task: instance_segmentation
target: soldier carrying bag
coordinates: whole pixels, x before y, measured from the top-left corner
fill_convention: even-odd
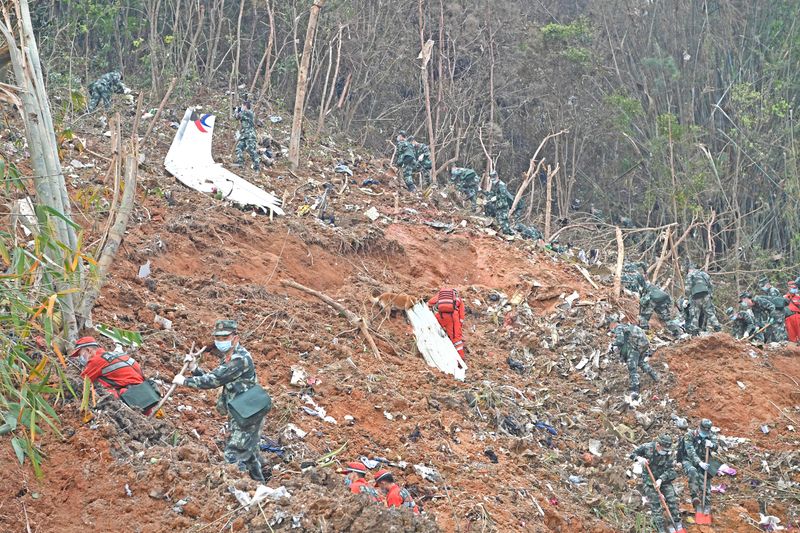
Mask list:
[[[228,401],[228,411],[237,423],[241,426],[246,426],[251,424],[271,410],[272,405],[272,401],[270,396],[264,388],[257,384],[247,390],[239,394],[232,400]]]

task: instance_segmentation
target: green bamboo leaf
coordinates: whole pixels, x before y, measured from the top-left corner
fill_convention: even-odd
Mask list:
[[[11,444],[13,449],[20,464],[24,464],[25,452],[25,447],[18,437],[11,438]]]

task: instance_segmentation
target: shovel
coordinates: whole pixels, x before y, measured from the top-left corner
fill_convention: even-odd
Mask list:
[[[705,512],[696,512],[695,517],[695,523],[699,525],[708,525],[712,524],[712,517],[710,513],[706,514]],[[707,488],[709,466],[705,469],[704,478],[702,500],[702,511],[705,511],[706,492]],[[705,461],[708,466],[709,460],[710,450],[706,447]]]
[[[645,467],[646,467],[654,488],[659,497],[662,507],[674,529],[676,530],[676,533],[687,533],[685,528],[677,529],[675,521],[672,516],[670,512],[667,504],[663,495],[660,490],[656,485],[656,481],[654,476],[648,464],[646,462]]]
[[[152,410],[148,418],[153,417],[161,408],[174,391],[178,385],[172,384],[165,395],[159,402]],[[200,355],[205,351],[206,347],[204,347],[198,351],[194,353],[194,343],[192,343],[189,354],[196,357]],[[179,374],[183,374],[187,369],[190,363],[186,362],[180,370]]]

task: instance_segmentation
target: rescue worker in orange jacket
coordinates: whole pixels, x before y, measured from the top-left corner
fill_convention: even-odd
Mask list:
[[[366,477],[367,469],[363,463],[359,462],[348,462],[344,471],[346,472],[345,483],[353,494],[363,494],[367,496],[373,501],[379,501],[379,496],[377,491],[367,483]]]
[[[794,281],[789,281],[789,291],[784,297],[789,301],[788,310],[791,314],[785,318],[785,322],[788,339],[791,342],[800,343],[800,289]]]
[[[385,494],[385,502],[388,507],[401,507],[410,509],[416,514],[420,513],[419,508],[412,498],[408,490],[397,485],[394,481],[393,475],[388,470],[381,470],[376,473],[375,480],[375,485],[381,492]]]
[[[465,316],[465,310],[463,302],[459,296],[457,290],[453,288],[442,288],[436,295],[428,301],[428,306],[431,307],[438,321],[450,339],[460,356],[462,360],[465,360],[465,347],[463,337],[463,324]]]
[[[82,337],[77,342],[74,350],[71,354],[72,359],[78,357],[78,364],[82,369],[81,376],[89,378],[92,383],[98,382],[111,394],[117,398],[126,391],[129,386],[140,384],[144,382],[144,376],[138,363],[128,354],[113,352],[106,352],[93,337]]]

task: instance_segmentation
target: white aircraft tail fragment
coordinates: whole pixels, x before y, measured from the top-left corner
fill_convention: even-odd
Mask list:
[[[280,215],[285,214],[281,208],[281,200],[274,195],[265,191],[226,169],[220,164],[214,162],[211,149],[215,118],[213,114],[199,114],[195,108],[190,107],[186,111],[165,159],[164,165],[167,171],[183,184],[197,191],[209,194],[221,193],[223,198],[244,207],[251,206]]]
[[[460,381],[464,381],[467,368],[466,364],[461,358],[450,340],[438,322],[435,316],[424,302],[420,302],[406,312],[413,328],[419,350],[428,365],[436,368]]]

